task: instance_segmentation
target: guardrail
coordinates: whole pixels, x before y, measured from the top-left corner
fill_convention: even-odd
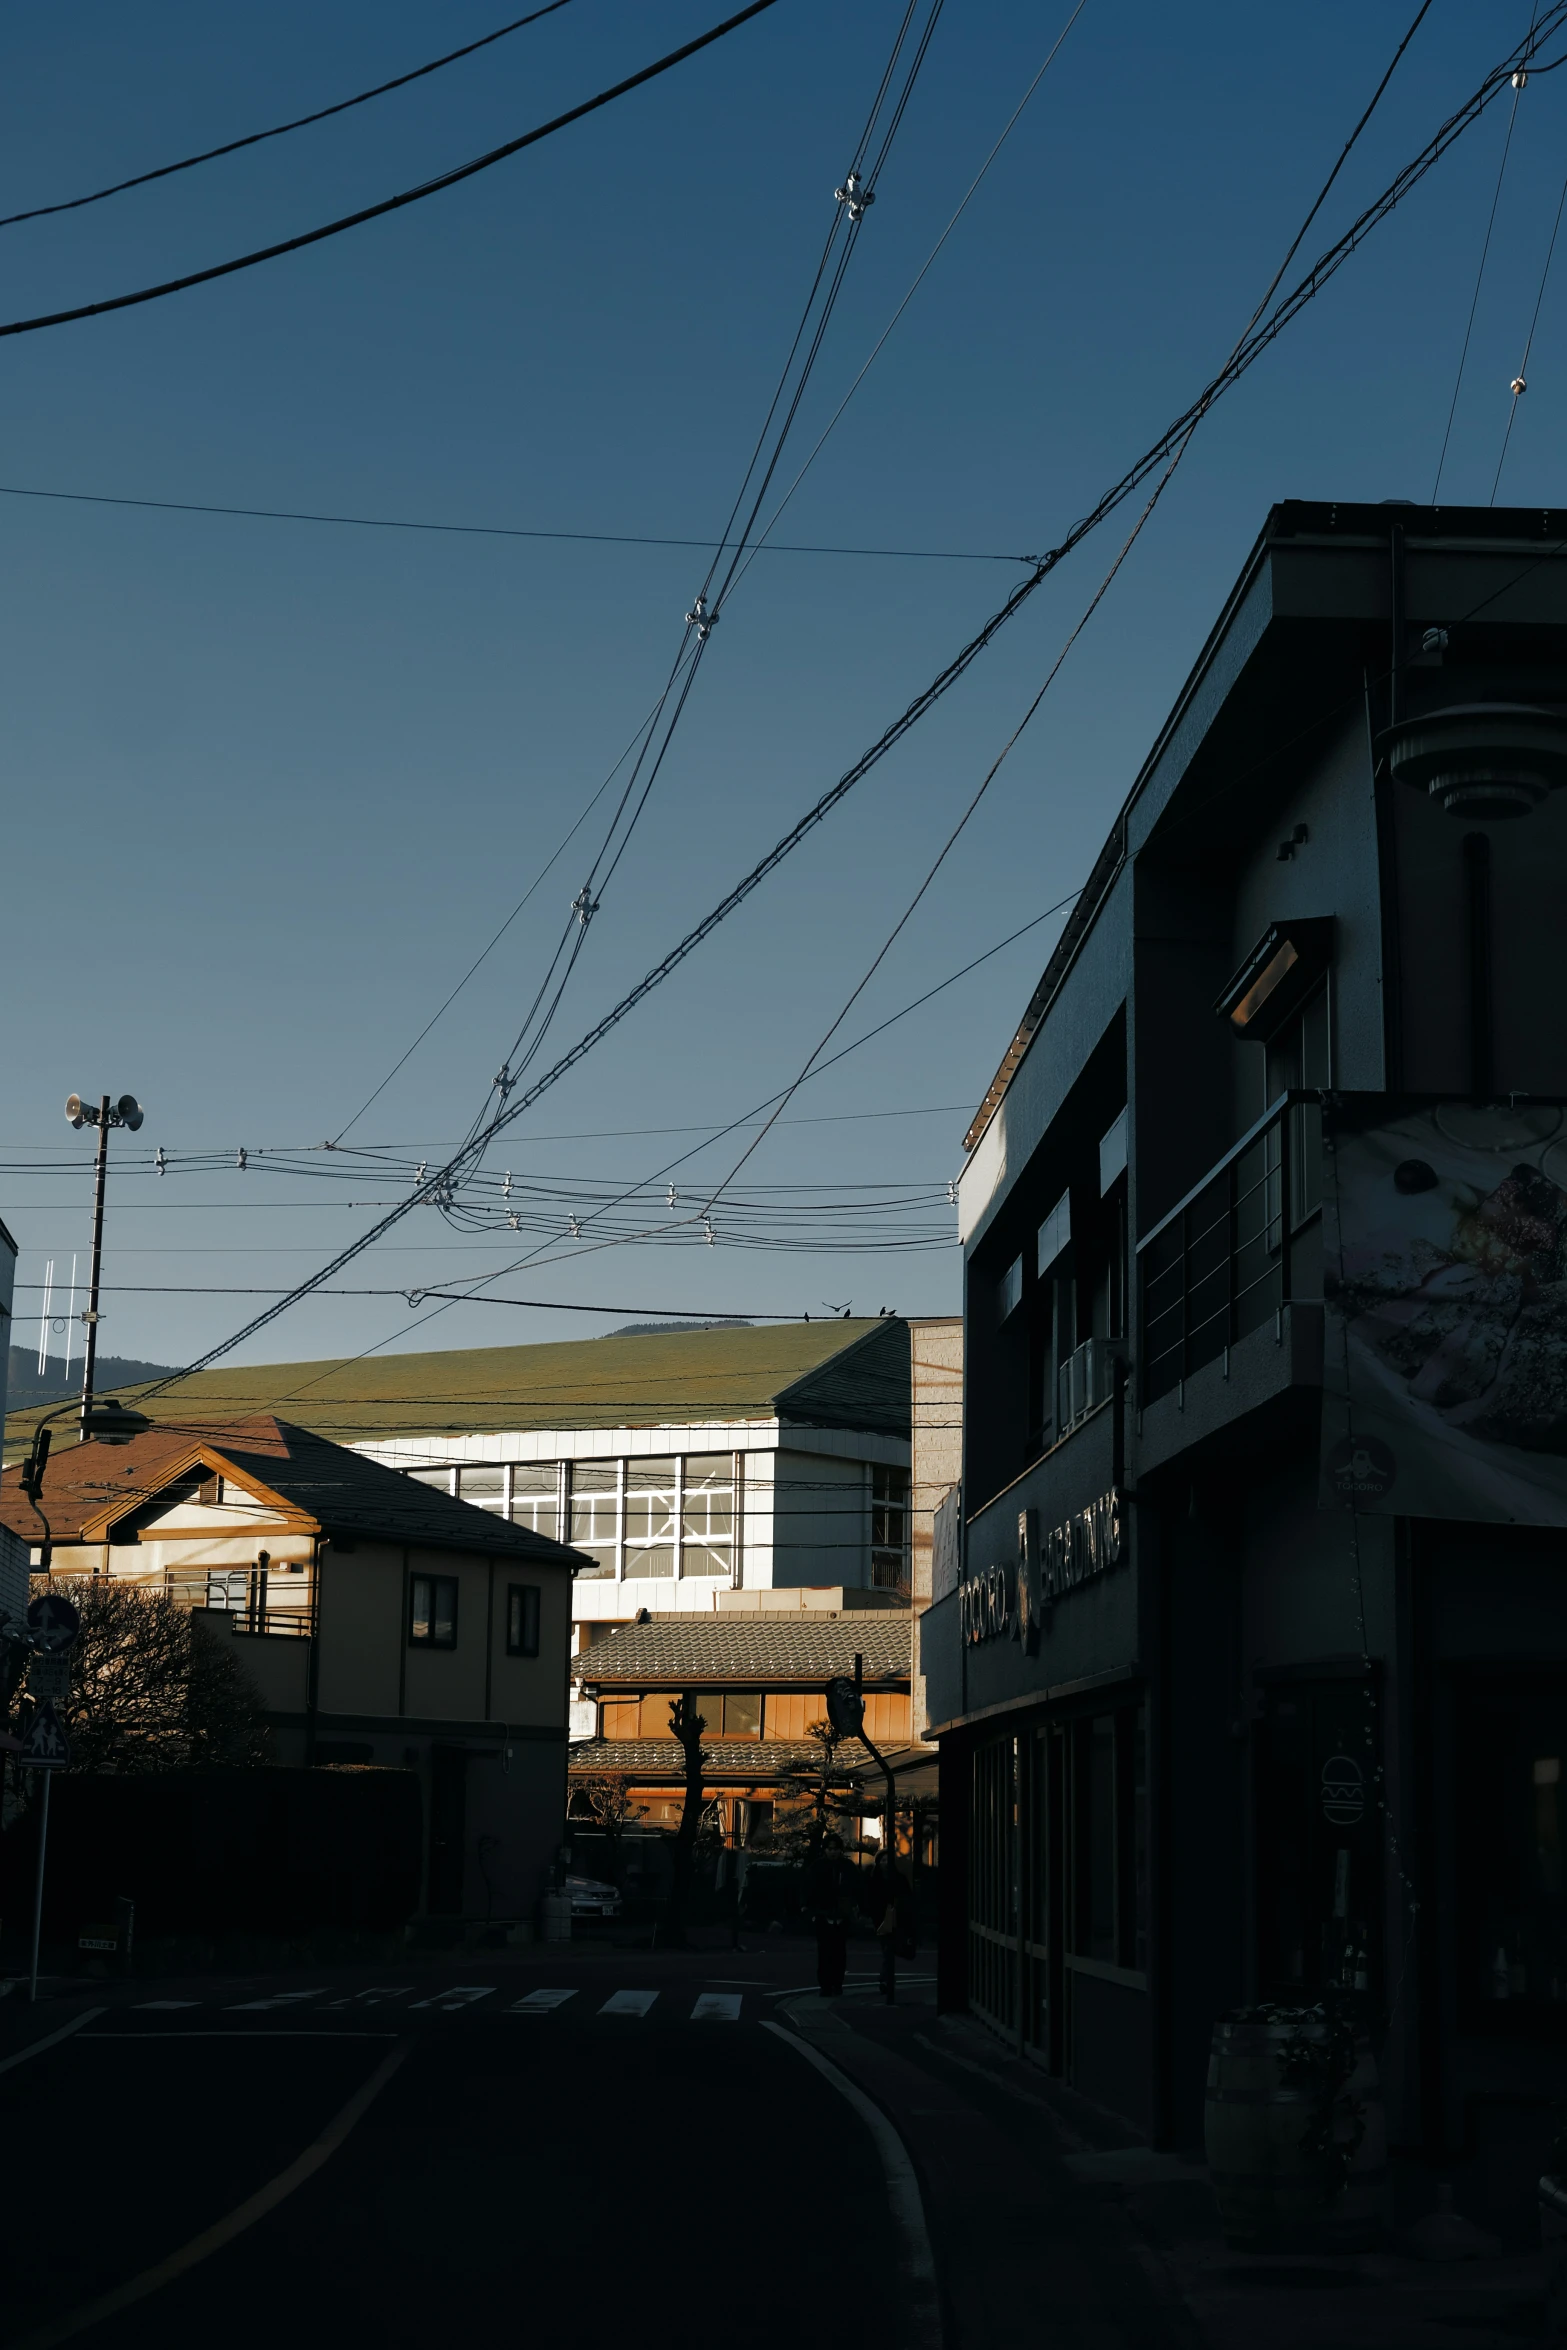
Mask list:
[[[1300,1235],[1321,1213],[1321,1103],[1318,1094],[1285,1094],[1175,1208],[1137,1245],[1140,1328],[1139,1399],[1146,1406],[1280,1313],[1294,1295]]]

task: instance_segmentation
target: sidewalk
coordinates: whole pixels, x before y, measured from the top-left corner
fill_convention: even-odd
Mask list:
[[[1205,2170],[1196,2161],[1151,2152],[1111,2117],[1012,2055],[977,2023],[937,2015],[928,1994],[914,1993],[892,2010],[862,1998],[792,2001],[795,2025],[888,2111],[916,2159],[944,2288],[948,2350],[1006,2350],[1039,2340],[1043,2323],[1056,2350],[1288,2350],[1515,2350],[1520,2340],[1543,2339],[1543,2260],[1538,2252],[1435,2266],[1393,2250],[1361,2255],[1255,2255],[1231,2250],[1221,2235]]]

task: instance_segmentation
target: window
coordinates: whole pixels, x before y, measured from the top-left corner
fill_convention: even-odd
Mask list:
[[[513,1584],[507,1592],[506,1651],[509,1656],[537,1658],[540,1647],[540,1587]]]
[[[905,1469],[875,1464],[872,1468],[872,1539],[871,1560],[873,1585],[880,1588],[898,1588],[908,1582],[907,1551],[909,1478]]]
[[[760,1738],[762,1702],[760,1693],[730,1693],[722,1695],[704,1695],[699,1701],[699,1708],[708,1719],[709,1734],[726,1738]]]
[[[449,1468],[408,1471],[412,1480],[448,1494],[453,1493],[456,1472]]]
[[[1038,1238],[1037,1271],[1043,1277],[1071,1243],[1070,1191],[1063,1194],[1039,1227]]]
[[[627,1577],[673,1577],[676,1572],[676,1465],[673,1459],[644,1459],[625,1462],[625,1541],[623,1574]]]
[[[729,1580],[732,1574],[734,1523],[734,1457],[729,1454],[690,1456],[683,1462],[682,1538],[682,1575],[719,1576]]]
[[[410,1579],[409,1644],[451,1650],[456,1644],[458,1583],[456,1578],[415,1574]]]
[[[1148,1928],[1146,1730],[1143,1708],[1131,1707],[1071,1723],[1066,1739],[1070,1772],[1067,1953],[1092,1962],[1142,1972],[1146,1969]]]
[[[570,1539],[572,1546],[589,1554],[596,1564],[582,1572],[582,1579],[615,1577],[617,1570],[620,1494],[620,1463],[616,1461],[584,1461],[570,1464]]]
[[[1023,1262],[1020,1254],[1005,1269],[998,1285],[998,1319],[1005,1321],[1021,1304]]]
[[[1099,1149],[1100,1197],[1108,1193],[1112,1185],[1126,1170],[1128,1162],[1127,1133],[1127,1111],[1124,1107],[1100,1141]]]
[[[1330,1083],[1330,1039],[1328,990],[1325,983],[1269,1041],[1265,1049],[1265,1107],[1288,1089],[1326,1090]],[[1291,1231],[1321,1207],[1322,1126],[1320,1104],[1309,1102],[1292,1105],[1287,1117]],[[1272,1246],[1279,1245],[1280,1202],[1277,1175],[1283,1146],[1276,1128],[1268,1136],[1269,1203]]]
[[[224,1612],[241,1613],[248,1607],[250,1573],[247,1569],[209,1571],[206,1578],[206,1608]]]
[[[486,1464],[462,1467],[458,1472],[458,1493],[460,1498],[468,1503],[494,1511],[504,1512],[505,1469],[499,1466]]]
[[[559,1538],[559,1466],[553,1462],[516,1464],[512,1469],[511,1520],[552,1539]]]

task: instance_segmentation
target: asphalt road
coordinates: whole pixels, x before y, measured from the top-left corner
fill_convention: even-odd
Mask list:
[[[631,2341],[648,2350],[731,2336],[760,2350],[908,2341],[900,2238],[871,2127],[775,2025],[790,1974],[712,1953],[680,1960],[568,1953],[511,1968],[478,1958],[358,1977],[115,1987],[98,2016],[0,2076],[0,2132],[10,2153],[0,2331],[2,2350],[44,2350],[55,2342],[187,2350],[377,2346]]]

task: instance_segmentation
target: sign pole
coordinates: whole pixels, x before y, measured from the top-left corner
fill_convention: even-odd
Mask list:
[[[44,1769],[43,1778],[31,1942],[29,2001],[35,2004],[37,1997],[39,1951],[49,1815],[50,1791],[53,1774],[52,1769]]]

